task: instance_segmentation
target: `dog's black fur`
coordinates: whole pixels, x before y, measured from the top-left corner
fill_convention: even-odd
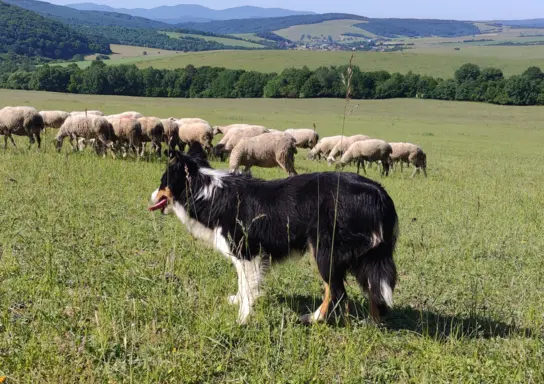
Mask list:
[[[163,175],[160,189],[169,188],[175,202],[180,203],[192,218],[209,228],[221,228],[222,235],[229,240],[237,258],[250,259],[258,255],[265,255],[273,261],[282,260],[293,251],[312,251],[322,278],[330,287],[333,305],[346,298],[344,283],[346,273],[352,273],[382,315],[388,309],[382,293],[381,284],[385,282],[393,292],[397,276],[393,255],[397,236],[397,215],[393,201],[381,185],[371,180],[352,173],[330,172],[305,174],[278,180],[266,181],[241,175],[225,174],[222,179],[223,188],[216,188],[211,199],[198,199],[199,192],[211,184],[211,176],[198,171],[202,168],[211,168],[201,147],[197,142],[191,146],[187,154],[176,152],[171,158],[168,171]],[[374,241],[377,233],[380,241]]]

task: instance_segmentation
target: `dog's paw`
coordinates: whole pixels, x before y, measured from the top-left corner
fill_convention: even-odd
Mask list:
[[[234,305],[239,304],[239,296],[237,295],[232,295],[228,297],[227,300],[230,305]]]
[[[307,314],[300,317],[300,322],[305,325],[309,325],[314,323],[315,322],[313,314]]]

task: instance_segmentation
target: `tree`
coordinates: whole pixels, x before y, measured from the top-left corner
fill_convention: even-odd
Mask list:
[[[260,98],[263,97],[264,92],[264,88],[268,82],[269,79],[276,76],[276,74],[269,75],[260,73],[258,72],[253,71],[249,72],[245,72],[241,74],[235,87],[236,97]]]
[[[455,80],[460,83],[471,81],[477,81],[480,76],[481,72],[479,66],[472,64],[468,63],[461,66],[455,73]]]

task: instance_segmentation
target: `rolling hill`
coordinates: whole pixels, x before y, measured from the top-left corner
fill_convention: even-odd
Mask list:
[[[92,53],[110,53],[109,44],[103,41],[94,41],[87,36],[59,22],[48,19],[33,12],[8,4],[0,2],[0,44],[0,54],[11,53],[31,57],[42,57],[50,59],[71,59],[76,55],[84,55]]]
[[[314,14],[313,12],[295,11],[279,8],[266,8],[250,6],[243,6],[219,10],[211,9],[200,5],[192,4],[182,4],[170,6],[162,6],[148,9],[138,8],[131,9],[123,8],[115,8],[105,5],[101,5],[93,3],[80,3],[67,5],[68,7],[84,11],[93,11],[114,12],[166,22],[173,24],[185,22],[203,22],[217,20],[248,19],[253,18],[266,18],[281,17],[299,15]]]
[[[32,11],[49,18],[53,18],[64,23],[71,25],[111,26],[120,27],[144,29],[164,29],[172,27],[169,24],[145,18],[136,17],[120,13],[115,13],[99,11],[82,11],[41,1],[31,0],[3,0],[4,3],[14,5]]]

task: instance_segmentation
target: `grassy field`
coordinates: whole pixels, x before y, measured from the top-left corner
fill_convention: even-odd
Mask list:
[[[394,309],[379,329],[365,324],[367,306],[352,279],[347,290],[360,314],[344,324],[299,325],[297,318],[321,303],[321,283],[309,257],[274,267],[266,280],[266,295],[257,303],[255,315],[245,328],[235,325],[237,309],[228,305],[225,297],[236,289],[236,272],[223,257],[188,236],[177,219],[146,212],[148,201],[166,166],[161,162],[103,159],[87,152],[73,155],[66,146],[60,156],[52,149],[53,132],[48,132],[43,149],[26,151],[26,138],[18,139],[20,149],[0,151],[0,372],[10,383],[135,382],[164,382],[391,383],[483,382],[536,383],[544,379],[542,332],[544,324],[544,292],[542,285],[543,215],[542,109],[419,100],[362,101],[347,120],[345,134],[362,133],[388,140],[418,142],[428,154],[429,178],[410,179],[407,172],[382,179],[374,168],[367,175],[382,182],[396,203],[402,229],[396,256],[399,278]],[[100,109],[107,113],[131,110],[158,116],[200,116],[215,124],[250,122],[280,128],[316,125],[322,136],[342,133],[342,100],[177,100],[0,91],[0,104],[32,105],[40,109]],[[300,150],[295,163],[300,173],[331,168],[305,159],[306,150]],[[276,178],[285,176],[278,170],[253,169],[255,177]]]
[[[175,51],[164,50],[152,48],[133,46],[111,44],[110,48],[114,54],[108,55],[110,59],[115,61],[116,60],[130,58],[143,58],[154,57],[162,55],[169,55],[178,53]],[[85,56],[85,60],[95,61],[96,55]],[[144,56],[144,51],[146,53]]]
[[[251,48],[260,48],[264,47],[260,44],[253,43],[248,41],[243,41],[239,40],[220,37],[199,35],[179,33],[175,32],[163,32],[167,35],[173,38],[178,38],[186,36],[200,38],[209,41],[214,41],[225,45],[232,46],[237,46]]]
[[[465,46],[459,51],[455,51],[453,46],[423,47],[402,52],[383,53],[379,52],[359,52],[355,54],[355,64],[365,71],[382,70],[405,73],[411,71],[422,74],[443,77],[452,77],[454,72],[462,65],[469,62],[485,67],[492,66],[502,69],[506,75],[519,74],[532,65],[539,66],[544,66],[544,46],[494,47]],[[266,51],[215,51],[177,54],[165,56],[129,57],[105,61],[110,65],[123,64],[136,64],[139,68],[153,67],[159,69],[167,69],[182,68],[190,64],[197,66],[216,66],[237,69],[254,70],[264,72],[281,72],[284,68],[308,66],[311,70],[320,66],[341,65],[346,65],[352,52],[283,51]],[[90,61],[78,63],[82,67],[90,66]]]
[[[357,33],[372,37],[375,35],[352,25],[364,23],[360,20],[346,20],[336,20],[328,21],[316,24],[300,25],[294,26],[276,31],[274,32],[283,37],[293,41],[300,41],[302,35],[310,35],[314,37],[318,37],[322,36],[326,37],[331,36],[336,41],[341,40],[341,36],[345,33]]]

